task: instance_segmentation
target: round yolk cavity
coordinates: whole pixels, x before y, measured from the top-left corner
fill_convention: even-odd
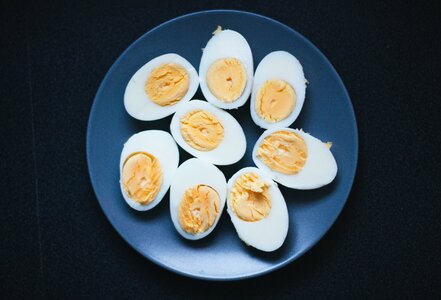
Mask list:
[[[288,117],[293,112],[296,102],[296,94],[294,89],[286,81],[280,80],[267,80],[260,88],[257,95],[255,109],[257,114],[263,119],[269,122],[278,122]]]
[[[192,234],[198,234],[204,232],[213,226],[219,213],[220,201],[219,195],[216,190],[215,190],[209,186],[200,184],[186,190],[179,207],[178,216],[181,228],[186,232]]]
[[[292,175],[297,173],[304,167],[307,157],[307,147],[302,137],[296,133],[287,131],[278,131],[266,136],[258,148],[257,153],[257,157],[266,165],[273,170],[285,174]]]
[[[124,163],[122,171],[122,176],[121,180],[124,188],[130,199],[143,205],[148,204],[154,200],[158,193],[162,184],[162,171],[158,160],[151,154],[144,152],[133,153],[130,157],[128,157]]]
[[[145,91],[150,100],[161,106],[167,106],[174,105],[184,97],[188,91],[190,82],[188,73],[182,66],[171,63],[162,65],[154,69],[150,74],[145,84]]]
[[[223,58],[212,63],[207,72],[206,77],[207,86],[213,95],[222,102],[231,103],[238,99],[242,94],[246,85],[247,79],[246,71],[242,63],[237,58]]]
[[[230,192],[230,204],[233,212],[241,219],[245,221],[252,222],[258,221],[268,216],[271,210],[271,199],[269,191],[269,185],[265,182],[255,173],[246,173],[237,178]]]
[[[180,119],[180,124],[181,134],[185,142],[193,148],[202,151],[209,151],[218,147],[224,137],[224,127],[216,116],[204,110],[196,110],[188,113]]]

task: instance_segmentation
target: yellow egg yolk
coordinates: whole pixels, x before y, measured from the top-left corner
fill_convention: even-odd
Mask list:
[[[213,226],[219,213],[220,203],[220,197],[216,190],[209,186],[200,184],[186,190],[179,207],[178,217],[181,228],[186,232],[192,234],[198,234],[206,231]]]
[[[216,116],[205,110],[194,110],[182,117],[180,121],[180,126],[181,134],[186,143],[191,146],[191,147],[200,151],[209,151],[218,147],[224,137],[224,127]]]
[[[229,103],[233,102],[241,96],[245,88],[247,80],[247,76],[246,71],[242,63],[237,58],[224,58],[218,60],[211,64],[207,72],[206,77],[207,86],[213,95],[222,102]]]
[[[255,173],[245,173],[236,179],[230,193],[230,205],[233,212],[241,219],[248,222],[253,222],[258,221],[268,216],[271,210],[271,199],[269,191],[269,185],[265,182]]]
[[[123,165],[122,172],[122,176],[121,180],[125,191],[128,195],[130,199],[143,205],[148,204],[154,200],[158,193],[162,184],[163,177],[161,167],[158,160],[151,154],[144,152],[139,152],[133,154],[127,158]]]
[[[296,94],[294,89],[286,81],[280,80],[267,80],[260,88],[256,98],[255,109],[257,114],[263,119],[269,122],[278,122],[288,117],[293,112],[296,102]]]
[[[273,170],[285,174],[292,175],[297,173],[304,167],[307,157],[307,147],[302,137],[296,133],[287,131],[277,131],[264,138],[257,151],[257,157],[266,165]]]
[[[184,97],[188,91],[190,82],[188,73],[182,66],[171,63],[162,65],[154,69],[149,75],[145,84],[145,91],[150,100],[161,106],[167,106],[174,105]]]

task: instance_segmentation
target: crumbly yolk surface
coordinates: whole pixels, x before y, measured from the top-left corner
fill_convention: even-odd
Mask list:
[[[229,103],[233,102],[241,96],[245,88],[247,81],[247,76],[246,71],[242,63],[237,58],[222,58],[211,64],[207,72],[206,77],[207,86],[213,95],[222,102]]]
[[[307,147],[302,137],[296,133],[287,131],[277,131],[267,136],[259,146],[256,154],[261,161],[271,169],[284,174],[292,175],[297,173],[304,167],[307,157]]]
[[[234,213],[241,219],[245,221],[252,222],[258,221],[268,216],[271,210],[271,199],[269,191],[269,185],[265,182],[255,173],[245,173],[237,178],[230,192],[230,205]]]
[[[172,63],[168,63],[160,66],[154,69],[149,75],[145,84],[145,91],[150,100],[161,106],[167,106],[174,105],[184,97],[188,91],[190,82],[188,73],[182,66]]]
[[[122,176],[121,180],[125,191],[132,200],[144,205],[148,204],[154,200],[158,193],[162,184],[163,176],[159,161],[151,154],[144,152],[133,153],[124,163],[122,171]]]
[[[200,151],[209,151],[218,147],[224,137],[224,127],[216,116],[205,110],[194,110],[183,116],[180,121],[180,126],[181,134],[186,143],[191,146],[191,147]]]
[[[179,207],[178,217],[181,228],[186,232],[192,234],[198,234],[206,231],[213,226],[219,213],[220,203],[219,195],[216,190],[209,186],[200,184],[186,190]]]
[[[256,98],[255,109],[257,114],[263,119],[269,122],[277,122],[287,118],[293,111],[296,103],[297,97],[295,91],[291,85],[285,81],[281,80],[267,80],[260,88]]]

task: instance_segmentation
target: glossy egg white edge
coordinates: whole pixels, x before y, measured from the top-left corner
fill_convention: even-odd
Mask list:
[[[216,165],[228,165],[233,164],[240,160],[244,155],[247,147],[246,138],[243,130],[241,126],[235,118],[227,112],[205,101],[199,100],[191,100],[177,111],[173,117],[170,126],[170,131],[179,146],[191,155],[207,161]],[[197,109],[205,110],[216,116],[222,124],[224,128],[224,138],[218,147],[210,151],[200,151],[191,147],[191,146],[186,143],[181,134],[180,125],[180,119],[189,112]]]
[[[250,113],[255,124],[262,128],[266,129],[288,127],[296,120],[300,113],[304,103],[306,90],[306,81],[302,66],[296,57],[285,51],[274,51],[264,57],[257,67],[255,72],[250,105]],[[257,113],[255,109],[255,104],[257,95],[260,88],[267,80],[271,80],[273,79],[279,79],[288,82],[295,90],[297,97],[296,104],[292,113],[286,118],[278,122],[272,123],[261,118]]]
[[[274,180],[287,187],[290,188],[302,190],[306,190],[318,188],[328,184],[333,181],[337,174],[337,163],[332,153],[325,144],[325,143],[302,130],[287,128],[267,129],[258,139],[253,149],[252,156],[253,160],[257,167],[270,175]],[[259,146],[265,137],[277,131],[285,131],[294,132],[300,135],[304,140],[306,144],[308,153],[307,159],[303,168],[299,173],[292,175],[283,174],[272,170],[259,159],[256,154]]]
[[[124,106],[129,115],[139,120],[148,121],[160,119],[170,115],[191,99],[197,91],[199,84],[199,79],[196,69],[183,57],[177,54],[169,53],[157,57],[151,60],[144,65],[132,76],[127,85],[124,96]],[[150,73],[156,68],[166,63],[174,63],[183,67],[188,72],[190,81],[188,90],[185,96],[176,104],[169,106],[161,106],[150,100],[145,91],[145,83]]]
[[[238,32],[231,30],[222,30],[222,31],[212,36],[203,50],[199,68],[199,79],[202,92],[207,101],[220,108],[227,109],[235,109],[244,105],[249,97],[252,89],[254,68],[253,62],[253,58],[250,46],[244,37]],[[206,74],[212,63],[221,58],[235,58],[241,61],[246,70],[247,78],[247,82],[242,94],[238,99],[231,103],[226,103],[219,100],[211,93],[206,83]]]
[[[170,210],[171,218],[175,228],[182,237],[191,240],[195,240],[203,238],[211,233],[216,226],[222,214],[225,205],[227,188],[226,180],[224,174],[216,167],[210,163],[196,158],[191,158],[181,164],[178,169],[173,179],[170,190]],[[211,228],[200,234],[191,234],[184,231],[180,225],[178,216],[179,206],[186,190],[199,184],[202,184],[210,186],[218,192],[220,200],[219,214]]]
[[[228,181],[227,208],[228,213],[240,239],[248,245],[262,251],[269,252],[274,251],[282,246],[287,236],[289,225],[289,216],[285,200],[280,190],[275,182],[266,173],[259,169],[254,167],[246,167],[235,173]],[[237,178],[243,174],[251,172],[258,174],[265,182],[270,184],[269,190],[271,197],[272,208],[268,216],[261,220],[254,222],[247,222],[237,217],[235,213],[232,211],[230,201],[231,201],[230,192]]]
[[[124,199],[130,207],[136,210],[141,211],[149,210],[158,205],[163,198],[169,188],[179,163],[179,150],[174,140],[170,134],[164,131],[158,130],[147,130],[135,134],[130,137],[124,145],[121,155],[119,168],[120,172],[120,188]],[[156,157],[160,164],[163,175],[163,179],[161,187],[157,195],[153,201],[146,205],[143,205],[135,201],[131,200],[125,191],[121,181],[123,165],[128,156],[136,152],[146,152]]]

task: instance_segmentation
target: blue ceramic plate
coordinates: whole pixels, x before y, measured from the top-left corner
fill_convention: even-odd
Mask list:
[[[298,258],[319,241],[332,225],[341,211],[349,195],[355,174],[358,154],[358,138],[356,121],[350,99],[340,78],[325,56],[309,41],[291,28],[269,18],[246,12],[221,10],[194,13],[171,20],[149,31],[131,45],[112,66],[100,86],[90,113],[87,136],[87,159],[92,184],[99,202],[106,216],[117,231],[131,246],[148,259],[168,269],[184,275],[205,279],[220,280],[242,279],[263,274],[281,267]],[[250,44],[256,66],[267,53],[277,50],[285,50],[296,56],[302,63],[306,77],[309,81],[304,108],[292,127],[301,128],[322,140],[333,142],[332,151],[339,167],[337,176],[333,183],[323,188],[309,191],[296,191],[279,186],[285,197],[289,211],[290,221],[288,236],[283,246],[274,253],[263,253],[246,246],[238,237],[228,215],[225,211],[218,225],[211,235],[199,241],[187,241],[180,237],[170,219],[168,193],[156,208],[147,212],[136,212],[127,205],[120,194],[118,165],[123,143],[134,133],[149,129],[160,129],[168,131],[171,117],[151,122],[141,122],[130,117],[124,109],[123,98],[126,85],[135,71],[151,59],[165,53],[174,52],[186,58],[198,69],[203,48],[217,25],[240,32]],[[254,124],[250,116],[249,104],[231,112],[243,127],[247,138],[247,151],[242,160],[232,166],[220,167],[227,179],[240,168],[254,166],[251,155],[254,144],[263,131]],[[180,163],[190,156],[180,149]],[[204,99],[199,89],[194,98]]]

